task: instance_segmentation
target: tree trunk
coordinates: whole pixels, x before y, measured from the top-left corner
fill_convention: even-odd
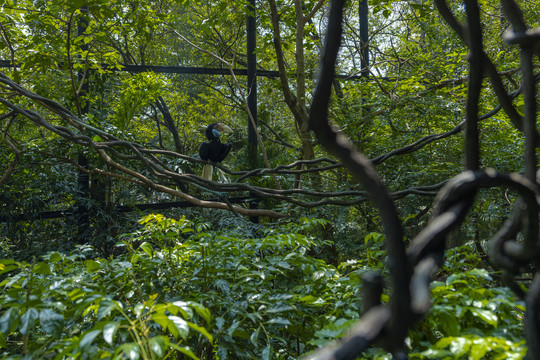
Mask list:
[[[184,150],[179,136],[178,130],[170,113],[167,104],[161,96],[156,100],[156,105],[158,109],[159,109],[163,116],[164,123],[165,125],[172,135],[175,147],[175,151],[183,154]]]

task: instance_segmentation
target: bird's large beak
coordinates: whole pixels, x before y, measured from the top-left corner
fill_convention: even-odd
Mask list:
[[[218,131],[223,132],[233,132],[233,130],[229,127],[226,125],[222,123],[218,123]]]

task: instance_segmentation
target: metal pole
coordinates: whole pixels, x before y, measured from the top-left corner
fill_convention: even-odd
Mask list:
[[[78,230],[77,242],[80,244],[84,244],[89,243],[90,227],[89,211],[86,200],[90,197],[90,183],[88,173],[79,170],[78,179],[78,199],[76,207],[76,215]],[[77,28],[77,35],[80,36],[84,34],[88,26],[87,14],[88,12],[88,6],[81,7],[81,16],[78,21]],[[87,79],[84,79],[84,71],[80,70],[78,72],[78,82],[84,81],[78,96],[79,100],[88,93],[89,88]],[[78,164],[85,169],[89,169],[88,159],[84,153],[80,152],[78,155]],[[84,99],[85,102],[81,108],[81,114],[87,114],[89,109],[88,100]],[[83,42],[81,45],[81,51],[88,51],[88,45]]]
[[[257,125],[257,60],[255,51],[256,49],[256,9],[255,0],[251,0],[248,6],[247,27],[247,74],[248,96],[248,107],[255,121]],[[248,121],[248,138],[249,144],[256,146],[257,144],[257,137],[251,121]]]
[[[359,22],[360,30],[361,52],[361,76],[368,77],[369,73],[368,69],[369,65],[369,49],[368,45],[369,41],[368,13],[368,4],[367,0],[360,0],[359,7]]]
[[[255,0],[250,0],[247,9],[247,62],[247,69],[248,107],[255,124],[257,124],[257,60],[255,51],[256,49],[256,5]],[[249,118],[248,120],[248,158],[252,159],[253,164],[250,166],[255,166],[258,155],[257,138],[255,129]],[[254,209],[258,208],[258,200],[254,200],[250,202],[250,208]],[[251,217],[250,220],[254,223],[258,223],[259,221],[258,217]]]

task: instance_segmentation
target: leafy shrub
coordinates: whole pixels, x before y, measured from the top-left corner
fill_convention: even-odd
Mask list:
[[[210,322],[210,315],[204,307],[197,303],[174,300],[167,302],[157,302],[158,294],[151,294],[138,291],[131,272],[134,264],[122,259],[87,259],[81,254],[67,256],[56,252],[44,257],[43,261],[34,264],[20,263],[10,260],[0,260],[0,272],[17,271],[15,275],[8,277],[0,284],[5,290],[0,297],[0,305],[3,311],[0,317],[0,354],[11,359],[53,358],[58,359],[122,358],[137,359],[161,358],[172,352],[180,352],[194,359],[198,358],[186,343],[199,334],[211,342],[212,338],[202,325],[197,325],[194,321]]]
[[[140,220],[141,229],[123,236],[117,246],[124,251],[114,258],[99,258],[91,247],[82,247],[70,255],[54,252],[31,264],[0,259],[0,285],[5,289],[0,295],[0,356],[9,359],[51,358],[58,359],[159,359],[171,357],[198,359],[295,359],[319,346],[345,334],[350,326],[358,319],[361,305],[361,274],[374,268],[385,274],[383,243],[384,236],[373,233],[364,238],[365,258],[344,262],[335,267],[310,255],[325,242],[309,234],[318,233],[326,221],[303,218],[297,222],[259,228],[258,238],[238,238],[239,229],[211,230],[208,224],[191,222],[185,218],[173,219],[158,215],[150,215]],[[478,359],[483,356],[518,358],[526,351],[521,333],[523,305],[515,302],[509,291],[496,285],[486,271],[476,268],[479,260],[468,248],[448,252],[449,263],[439,274],[445,279],[432,284],[433,305],[429,314],[409,335],[411,358],[451,359],[460,358]],[[388,358],[382,350],[372,349],[365,358]]]
[[[447,264],[440,272],[449,275],[442,281],[436,281],[431,284],[432,306],[428,315],[411,334],[412,347],[417,353],[410,358],[427,359],[453,359],[457,358],[474,360],[487,358],[494,359],[522,359],[525,355],[526,349],[523,331],[524,304],[514,299],[514,295],[508,288],[499,286],[485,269],[476,267],[480,262],[468,246],[465,246],[448,251]]]

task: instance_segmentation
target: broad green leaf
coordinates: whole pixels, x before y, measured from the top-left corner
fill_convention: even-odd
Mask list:
[[[303,297],[302,297],[299,299],[300,301],[308,303],[308,304],[311,303],[315,302],[318,299],[312,295],[308,295]]]
[[[263,350],[261,354],[261,359],[264,360],[270,360],[272,359],[272,355],[273,351],[272,352],[272,347],[269,343]]]
[[[96,271],[100,269],[100,263],[90,259],[88,259],[84,261],[84,263],[87,269],[87,271],[91,273]]]
[[[0,274],[2,274],[18,268],[19,268],[20,264],[11,259],[0,259]]]
[[[479,339],[474,341],[473,345],[472,345],[469,357],[470,360],[479,360],[484,359],[485,355],[491,350],[491,348],[489,344],[490,339]]]
[[[215,323],[216,323],[216,327],[220,330],[222,329],[225,324],[225,319],[222,317],[217,317]]]
[[[355,320],[349,319],[340,318],[333,323],[328,324],[320,330],[316,332],[316,336],[322,338],[327,338],[332,339],[337,337],[341,335],[346,331],[354,324]]]
[[[235,320],[232,325],[231,325],[227,331],[227,333],[229,336],[233,336],[234,333],[241,323],[239,320]]]
[[[39,318],[40,324],[44,331],[56,337],[62,333],[64,324],[64,317],[60,314],[57,313],[50,309],[45,308],[39,312]]]
[[[170,346],[176,350],[189,357],[194,360],[200,360],[193,352],[189,346],[181,346],[171,342],[169,345]]]
[[[478,277],[491,281],[492,279],[492,277],[491,277],[486,269],[482,269],[476,268],[474,269],[472,269],[467,272],[469,274]]]
[[[135,343],[127,343],[122,345],[119,348],[121,352],[122,352],[126,355],[129,360],[138,360],[140,357],[140,351],[139,346]]]
[[[150,348],[153,353],[159,358],[162,358],[165,354],[169,341],[170,340],[166,337],[162,336],[155,336],[157,337],[150,338],[149,341]]]
[[[271,308],[266,311],[268,313],[279,313],[286,312],[296,309],[292,306],[283,304]]]
[[[154,256],[154,252],[152,246],[147,242],[145,242],[140,245],[140,249],[142,249],[149,257],[153,257]]]
[[[188,302],[180,301],[176,301],[171,304],[172,305],[169,309],[173,315],[177,315],[178,311],[180,311],[182,315],[186,318],[190,318],[193,317],[193,311]]]
[[[471,345],[471,341],[469,339],[461,337],[456,337],[458,338],[453,338],[453,340],[450,345],[450,350],[455,357],[460,357],[466,354],[469,350]]]
[[[15,307],[10,307],[12,308],[9,308],[4,312],[0,318],[0,332],[4,334],[10,334],[16,327],[18,323],[19,317],[19,309]]]
[[[288,319],[281,317],[276,317],[271,319],[266,323],[271,324],[287,325],[291,325],[291,323]]]
[[[79,347],[82,349],[84,349],[89,346],[91,345],[91,344],[94,340],[101,332],[101,330],[92,330],[84,335],[81,339],[79,343]]]
[[[200,333],[206,337],[212,344],[213,341],[213,336],[208,332],[206,328],[203,327],[188,321],[187,323],[189,327]]]
[[[450,313],[446,311],[442,311],[437,314],[438,322],[444,332],[446,336],[456,336],[460,333],[460,328],[459,319],[455,315]]]
[[[49,261],[54,263],[58,262],[62,260],[62,255],[60,253],[56,252],[53,253],[49,255]]]
[[[38,262],[34,267],[34,272],[37,274],[45,275],[49,275],[52,274],[49,264],[45,262]]]
[[[19,329],[21,333],[21,334],[25,335],[31,331],[32,331],[34,325],[36,320],[38,319],[39,313],[37,309],[33,308],[30,308],[21,316]]]
[[[153,314],[152,316],[152,320],[161,326],[163,330],[167,330],[171,321],[167,315],[163,314]]]
[[[258,346],[258,340],[261,326],[260,328],[260,326],[251,334],[250,339],[251,343],[256,347]]]
[[[185,340],[186,340],[189,333],[189,327],[187,321],[177,316],[168,316],[169,319],[177,330],[177,334],[175,337],[181,336],[180,337]],[[171,327],[169,324],[169,328],[171,331]]]
[[[97,312],[97,316],[98,320],[100,320],[110,315],[113,310],[117,307],[116,302],[113,301],[108,299],[104,299],[104,300],[100,302],[99,307]]]
[[[103,337],[106,342],[110,345],[112,345],[114,341],[114,337],[118,329],[120,324],[117,322],[109,322],[104,325],[103,330]]]
[[[478,317],[490,325],[494,327],[496,327],[498,323],[498,318],[496,314],[493,311],[485,309],[482,309],[471,307],[467,309],[475,316]]]
[[[188,301],[189,306],[195,310],[206,322],[208,324],[210,324],[212,317],[210,312],[207,308],[200,304],[196,302],[190,301]]]

